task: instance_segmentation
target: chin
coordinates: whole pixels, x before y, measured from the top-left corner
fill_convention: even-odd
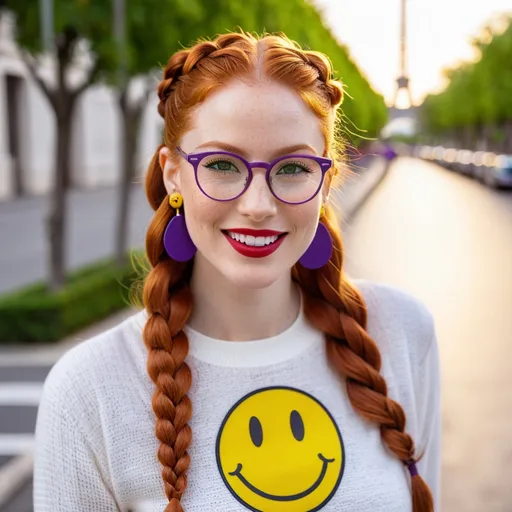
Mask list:
[[[237,287],[251,289],[264,289],[269,287],[277,281],[281,279],[286,272],[290,272],[290,269],[284,268],[277,268],[274,266],[256,265],[246,264],[248,265],[233,264],[226,268],[219,269],[226,279]]]

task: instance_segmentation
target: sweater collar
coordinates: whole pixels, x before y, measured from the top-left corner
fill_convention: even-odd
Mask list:
[[[323,335],[307,322],[302,307],[295,321],[284,331],[274,336],[265,339],[246,341],[228,341],[212,338],[196,331],[188,326],[184,327],[189,340],[189,355],[201,361],[219,366],[236,367],[252,367],[267,366],[283,362],[292,359],[311,346],[323,340]]]

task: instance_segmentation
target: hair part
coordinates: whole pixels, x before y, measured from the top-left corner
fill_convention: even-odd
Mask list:
[[[226,84],[226,78],[260,81],[266,79],[274,80],[291,88],[298,93],[318,118],[326,143],[327,152],[333,159],[333,166],[326,176],[328,183],[342,171],[339,162],[341,142],[336,139],[336,114],[344,95],[343,84],[333,78],[331,63],[326,56],[318,52],[304,50],[283,35],[265,35],[259,38],[245,32],[222,34],[212,41],[201,41],[190,48],[177,51],[169,60],[158,88],[159,101],[158,110],[165,122],[164,142],[176,159],[175,148],[183,134],[189,129],[193,110],[212,92]],[[157,150],[149,166],[146,179],[146,195],[155,213],[146,235],[146,250],[151,269],[144,284],[143,301],[149,317],[143,332],[143,339],[149,350],[147,365],[148,372],[156,387],[152,403],[156,418],[156,435],[161,444],[158,453],[168,504],[164,512],[182,512],[181,498],[187,487],[187,472],[190,462],[188,450],[192,437],[189,421],[192,415],[192,404],[187,395],[191,385],[191,373],[186,361],[188,341],[184,328],[192,312],[193,299],[189,286],[194,260],[181,264],[169,259],[163,244],[164,230],[174,214],[168,202],[158,155],[163,144]],[[376,343],[366,331],[367,309],[362,295],[349,281],[343,271],[343,244],[330,206],[322,219],[332,236],[334,247],[330,262],[321,269],[308,271],[297,263],[292,270],[292,277],[305,292],[304,311],[308,320],[325,334],[329,360],[346,382],[348,396],[354,409],[364,418],[378,425],[382,439],[389,450],[406,465],[414,459],[415,447],[413,440],[405,431],[406,419],[402,407],[388,396],[386,383],[381,373],[381,357]],[[430,490],[419,474],[411,478],[413,512],[433,512],[433,502]]]

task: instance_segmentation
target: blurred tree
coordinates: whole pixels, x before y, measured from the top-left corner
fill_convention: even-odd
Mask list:
[[[109,21],[102,9],[87,0],[54,0],[54,35],[51,47],[51,57],[43,54],[42,40],[40,28],[40,10],[33,0],[5,0],[5,6],[15,14],[17,25],[17,40],[22,49],[21,55],[36,82],[46,97],[55,114],[56,123],[55,170],[51,206],[48,220],[48,230],[50,250],[49,265],[49,287],[53,290],[59,290],[65,283],[65,232],[66,190],[70,177],[72,137],[72,119],[78,99],[85,90],[100,77],[100,72],[108,66],[108,45],[109,39],[104,36],[110,32]],[[44,60],[53,73],[52,79],[44,79],[40,74],[40,63]],[[91,47],[95,58],[88,67],[83,65],[83,60],[87,61],[87,46]],[[82,65],[76,64],[82,59]],[[90,38],[88,44],[86,38]]]
[[[38,71],[38,61],[43,60],[40,11],[32,0],[5,0],[7,7],[17,16],[17,41],[24,50],[22,55],[34,78],[47,98],[55,114],[57,123],[55,165],[55,179],[52,195],[51,212],[48,219],[48,229],[50,245],[50,263],[49,286],[55,290],[61,288],[65,281],[65,249],[66,189],[70,180],[73,114],[79,97],[90,85],[101,79],[117,87],[121,115],[121,173],[116,234],[116,255],[119,262],[124,263],[126,251],[127,216],[130,184],[134,176],[135,157],[137,153],[141,118],[149,94],[148,83],[156,87],[156,81],[148,78],[147,74],[160,63],[165,63],[169,53],[179,48],[179,39],[193,33],[197,35],[196,23],[200,13],[200,5],[194,0],[126,0],[125,17],[125,51],[121,55],[114,31],[114,0],[53,0],[55,36],[52,50],[56,79],[44,80]],[[73,83],[73,77],[83,69],[83,60],[93,61],[79,85]],[[137,80],[140,92],[131,93]],[[146,81],[140,79],[146,76]]]
[[[202,0],[212,28],[220,32],[240,26],[249,31],[265,32],[283,32],[291,39],[297,41],[303,48],[322,52],[328,55],[333,65],[336,78],[340,78],[345,85],[346,95],[343,105],[339,112],[339,118],[344,137],[350,140],[351,145],[358,145],[367,138],[377,137],[387,120],[387,111],[383,96],[375,91],[354,63],[346,46],[339,42],[324,22],[320,13],[311,0],[245,0],[242,6],[239,2],[231,0],[219,0],[214,3]],[[208,31],[204,35],[211,35]],[[301,23],[296,22],[300,19]]]
[[[150,95],[156,89],[157,79],[154,75],[158,65],[164,65],[171,54],[180,48],[180,41],[187,42],[200,35],[199,30],[205,26],[199,22],[204,14],[202,4],[197,0],[126,0],[125,13],[124,41],[117,41],[116,63],[108,72],[108,81],[117,87],[121,119],[120,175],[118,209],[116,225],[115,246],[116,261],[121,266],[126,263],[128,243],[128,217],[131,186],[134,178],[138,151],[142,116]]]
[[[473,45],[480,57],[474,62],[464,63],[453,69],[446,70],[445,75],[449,82],[445,90],[439,94],[427,96],[422,107],[422,124],[428,133],[442,137],[446,141],[449,136],[461,147],[507,152],[512,153],[512,65],[512,17],[504,15],[495,21],[496,26],[490,25],[484,28],[480,36],[473,39]]]
[[[53,0],[55,35],[53,49],[56,79],[47,82],[40,76],[37,64],[42,55],[39,10],[32,0],[4,0],[17,17],[19,45],[25,49],[24,58],[35,79],[51,104],[57,120],[56,164],[52,208],[49,220],[50,248],[50,286],[57,290],[64,282],[65,189],[70,177],[70,153],[72,145],[72,116],[79,96],[94,82],[101,79],[116,87],[121,115],[121,177],[116,232],[116,257],[121,264],[126,255],[130,185],[134,178],[141,119],[153,81],[151,72],[157,64],[164,65],[171,54],[182,46],[188,46],[200,38],[207,38],[241,27],[246,31],[265,32],[283,32],[305,48],[321,51],[329,55],[337,75],[345,84],[348,93],[339,115],[346,134],[354,137],[354,146],[362,139],[376,136],[387,120],[383,97],[373,90],[351,59],[347,48],[340,44],[323,22],[321,16],[310,0],[246,0],[242,3],[235,0],[125,0],[123,38],[116,40],[114,29],[114,0]],[[79,64],[79,59],[93,61],[88,69]],[[82,70],[82,80],[78,85],[74,79]]]

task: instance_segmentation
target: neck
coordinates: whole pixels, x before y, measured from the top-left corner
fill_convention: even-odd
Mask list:
[[[194,299],[194,308],[188,324],[191,328],[209,337],[227,341],[248,341],[268,338],[280,334],[293,324],[299,314],[300,302],[300,291],[297,285],[292,281],[290,272],[266,288],[256,289],[243,288],[239,285],[230,281],[207,265],[203,265],[196,255],[196,259],[190,284]]]

